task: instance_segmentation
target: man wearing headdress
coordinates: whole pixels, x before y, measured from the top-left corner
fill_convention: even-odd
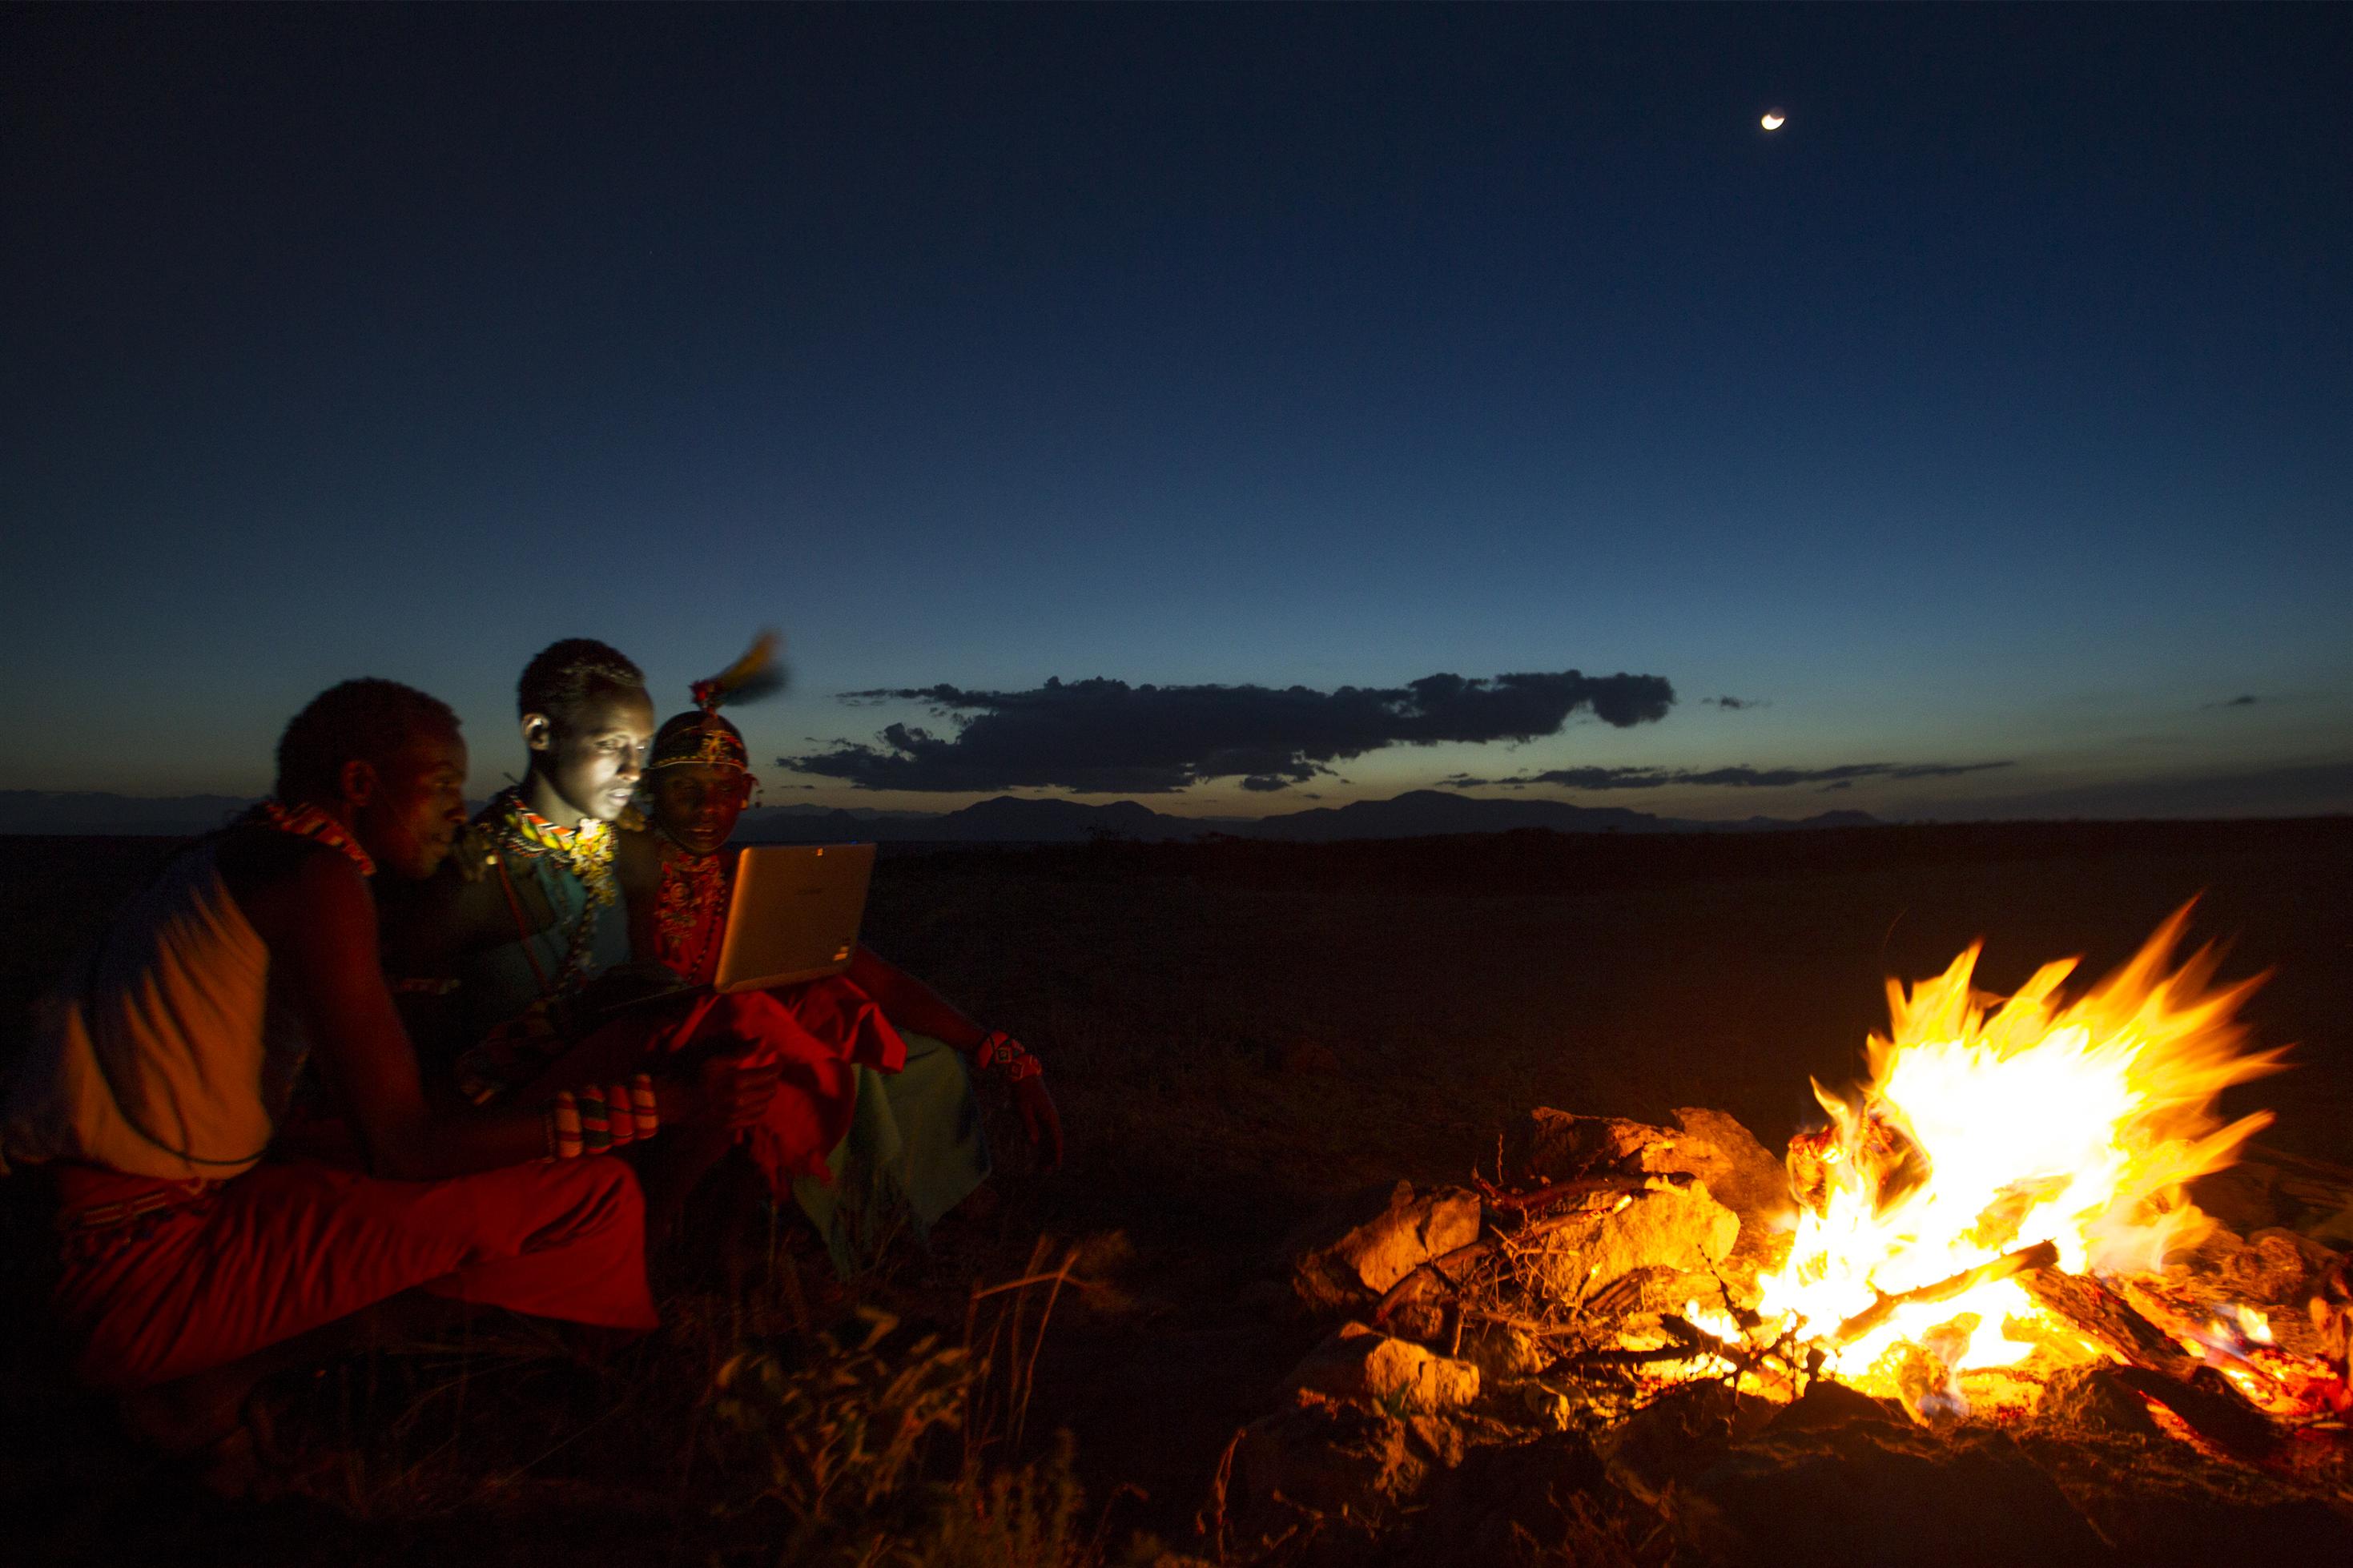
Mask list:
[[[723,998],[734,1009],[730,1027],[764,1040],[804,1093],[779,1097],[746,1142],[781,1203],[789,1193],[817,1225],[844,1271],[899,1214],[923,1231],[976,1190],[990,1168],[966,1062],[1006,1079],[1030,1138],[1059,1163],[1061,1131],[1036,1058],[1003,1031],[987,1029],[861,943],[845,973]],[[727,843],[755,784],[742,734],[718,708],[774,687],[772,636],[717,678],[694,683],[695,709],[670,719],[657,734],[646,771],[649,832],[624,835],[619,852],[623,879],[630,888],[632,951],[703,985],[714,978],[736,865]]]
[[[373,679],[333,687],[296,715],[280,742],[275,797],[179,856],[119,914],[79,973],[37,1011],[31,1047],[10,1080],[0,1126],[7,1160],[52,1173],[64,1244],[55,1299],[85,1380],[120,1394],[132,1428],[160,1444],[232,1467],[253,1460],[241,1407],[259,1378],[321,1351],[320,1333],[409,1291],[614,1329],[644,1330],[657,1321],[645,1282],[640,1193],[622,1163],[585,1157],[577,1110],[530,1100],[499,1111],[432,1108],[380,967],[371,880],[426,879],[441,866],[463,821],[464,742],[449,709],[414,689]],[[723,1069],[658,1093],[650,1079],[593,1089],[591,1104],[628,1098],[631,1139],[670,1121],[733,1125],[762,1115],[772,1086]]]

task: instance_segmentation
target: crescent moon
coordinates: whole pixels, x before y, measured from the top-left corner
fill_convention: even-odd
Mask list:
[[[1767,112],[1759,121],[1763,129],[1768,132],[1778,130],[1786,121],[1786,117],[1778,111]]]

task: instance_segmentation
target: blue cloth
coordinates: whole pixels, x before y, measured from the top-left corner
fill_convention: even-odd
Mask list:
[[[895,1075],[858,1068],[856,1101],[850,1130],[828,1158],[831,1184],[803,1177],[794,1181],[794,1198],[825,1238],[837,1270],[845,1279],[877,1255],[898,1229],[909,1228],[922,1240],[935,1223],[977,1188],[992,1169],[976,1099],[963,1055],[934,1037],[902,1029],[907,1050],[905,1068]]]
[[[555,918],[548,927],[529,936],[464,956],[455,966],[457,1004],[469,1040],[480,1039],[498,1026],[521,1016],[542,994],[542,973],[551,982],[562,973],[575,924],[592,913],[596,922],[588,960],[580,979],[584,983],[630,956],[627,909],[619,903],[592,910],[586,886],[552,857],[508,858],[506,868],[519,889],[534,876]]]

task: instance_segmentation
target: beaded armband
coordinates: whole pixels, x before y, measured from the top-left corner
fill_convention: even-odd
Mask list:
[[[576,1158],[585,1153],[605,1153],[652,1137],[659,1129],[659,1104],[649,1074],[640,1072],[627,1084],[592,1085],[557,1091],[544,1112],[547,1133],[548,1161]]]
[[[981,1070],[997,1070],[1010,1084],[1042,1076],[1042,1063],[1008,1032],[992,1029],[985,1034],[974,1051],[974,1064]]]

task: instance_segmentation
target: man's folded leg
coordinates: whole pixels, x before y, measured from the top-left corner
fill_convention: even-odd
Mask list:
[[[88,1238],[70,1247],[57,1292],[61,1316],[85,1340],[79,1370],[90,1383],[120,1390],[148,1386],[222,1366],[417,1287],[451,1299],[601,1327],[643,1331],[658,1324],[644,1272],[642,1198],[632,1173],[618,1160],[593,1157],[520,1165],[434,1182],[393,1182],[309,1160],[263,1164],[219,1186],[203,1202],[152,1217],[129,1237]],[[124,1198],[142,1179],[81,1168],[59,1173],[66,1209]]]

